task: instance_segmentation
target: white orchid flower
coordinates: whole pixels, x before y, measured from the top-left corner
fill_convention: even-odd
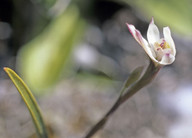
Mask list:
[[[171,36],[171,32],[168,26],[163,28],[163,32],[164,38],[160,38],[160,34],[158,29],[154,22],[153,17],[149,25],[147,33],[147,37],[148,41],[142,37],[141,33],[132,25],[127,23],[128,28],[130,32],[139,44],[143,47],[145,51],[155,64],[156,65],[168,65],[174,62],[176,53],[175,45],[173,40]]]

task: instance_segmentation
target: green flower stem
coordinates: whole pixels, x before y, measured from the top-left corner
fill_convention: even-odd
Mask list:
[[[109,118],[118,108],[121,104],[122,104],[132,96],[138,91],[142,88],[150,83],[154,78],[158,72],[160,70],[161,66],[155,66],[153,62],[151,61],[143,76],[136,82],[130,87],[128,89],[124,88],[127,87],[124,85],[120,93],[120,95],[119,97],[111,108],[102,118],[97,124],[95,124],[87,134],[85,137],[85,138],[89,138],[93,136],[96,132],[103,128],[105,124]]]

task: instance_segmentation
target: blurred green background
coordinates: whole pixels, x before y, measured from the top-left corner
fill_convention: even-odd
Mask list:
[[[177,110],[170,110],[171,107],[164,106],[161,98],[169,92],[169,96],[175,91],[191,84],[191,69],[192,65],[191,60],[192,14],[192,0],[84,0],[0,0],[0,78],[1,76],[0,85],[0,102],[0,122],[5,125],[0,127],[0,137],[12,137],[20,131],[15,129],[6,121],[13,116],[19,116],[19,110],[26,112],[17,99],[8,105],[6,101],[14,99],[16,94],[12,94],[16,91],[11,85],[2,69],[3,67],[8,66],[15,70],[25,81],[38,98],[44,110],[46,118],[52,118],[50,123],[54,132],[59,137],[63,137],[62,127],[66,127],[69,134],[66,132],[67,137],[78,137],[83,135],[94,122],[108,109],[115,99],[118,94],[118,90],[131,71],[138,66],[147,64],[147,59],[145,53],[131,36],[125,24],[127,22],[135,25],[146,38],[146,32],[151,18],[154,17],[156,23],[159,28],[161,33],[164,26],[169,26],[176,44],[177,54],[175,63],[164,69],[157,78],[154,83],[149,89],[145,89],[147,96],[143,95],[138,96],[140,100],[134,100],[129,103],[130,111],[133,107],[133,114],[137,114],[137,108],[140,114],[149,114],[153,112],[157,116],[150,118],[137,116],[142,120],[137,122],[138,118],[132,119],[136,122],[129,131],[125,131],[130,124],[124,124],[119,120],[122,127],[114,133],[112,131],[118,129],[114,122],[97,137],[124,137],[139,138],[141,134],[147,135],[146,138],[154,137],[157,138],[163,137],[172,138],[185,138],[182,132],[173,132],[167,131],[172,122],[166,123],[166,119],[174,121],[180,115]],[[20,123],[21,128],[27,124],[30,119],[27,115],[23,116],[27,116],[23,126],[21,122],[22,118],[17,118],[15,124]],[[74,128],[62,125],[67,124],[65,118],[69,118],[74,120],[69,122],[73,124]],[[132,131],[143,125],[144,130],[140,130],[136,137]],[[19,137],[29,137],[33,131],[28,131],[25,133],[21,133]],[[140,110],[142,105],[139,101],[147,103],[147,110]],[[161,122],[159,128],[153,124],[154,120],[158,122],[158,117]],[[151,122],[152,126],[146,128],[145,123]],[[9,129],[12,130],[13,134],[3,133]],[[155,127],[159,133],[151,131]],[[153,109],[153,102],[158,110]],[[107,106],[105,108],[101,108],[102,104]],[[170,103],[170,99],[163,101]],[[133,103],[139,106],[134,108]],[[101,100],[101,105],[96,100]],[[163,115],[158,116],[158,111]],[[65,115],[67,111],[72,111],[66,115]],[[61,109],[63,113],[58,113]],[[84,101],[82,106],[80,103]],[[95,112],[94,108],[98,108]]]

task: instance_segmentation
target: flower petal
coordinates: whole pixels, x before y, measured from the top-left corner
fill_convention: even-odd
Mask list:
[[[159,64],[164,65],[168,65],[173,63],[175,59],[175,56],[169,53],[165,54],[162,58],[162,59],[159,63]]]
[[[152,17],[151,23],[149,25],[147,33],[147,38],[150,45],[152,45],[160,39],[160,36],[159,31],[157,27],[154,23],[154,21]]]
[[[128,28],[133,37],[134,37],[139,44],[143,47],[145,51],[148,55],[154,62],[159,62],[155,59],[156,55],[152,48],[150,48],[148,43],[142,36],[140,32],[141,31],[139,31],[132,25],[127,23]]]
[[[169,43],[171,50],[172,48],[173,54],[174,57],[176,55],[176,51],[174,42],[171,36],[171,33],[169,27],[164,27],[163,30],[164,38],[167,43],[168,41],[168,45]]]
[[[132,25],[127,23],[128,28],[133,37],[134,37],[139,44],[143,46],[144,44],[142,36],[140,32]]]

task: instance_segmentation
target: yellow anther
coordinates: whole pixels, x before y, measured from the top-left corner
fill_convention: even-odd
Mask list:
[[[164,40],[158,45],[163,49],[165,49],[170,48],[169,44]]]

